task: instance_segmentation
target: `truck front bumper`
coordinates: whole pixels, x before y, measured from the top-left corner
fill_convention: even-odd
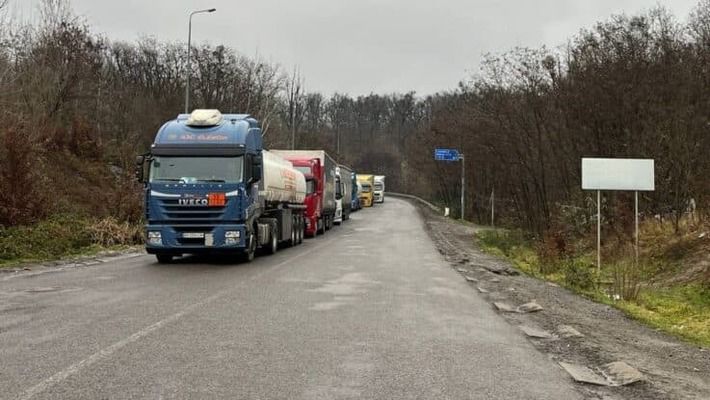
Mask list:
[[[218,253],[241,252],[246,248],[247,235],[245,225],[241,224],[227,225],[220,225],[209,227],[200,227],[178,226],[155,224],[148,224],[146,228],[146,250],[149,254],[206,253]]]
[[[370,207],[373,205],[372,198],[373,197],[361,197],[360,200],[361,207]]]

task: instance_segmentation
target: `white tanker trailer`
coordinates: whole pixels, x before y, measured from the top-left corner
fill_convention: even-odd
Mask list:
[[[306,183],[304,175],[293,167],[292,163],[271,152],[263,150],[261,154],[261,162],[262,176],[258,186],[259,203],[261,207],[260,214],[256,221],[258,247],[262,247],[270,253],[276,252],[279,245],[284,242],[292,246],[303,242],[305,222],[303,217],[305,209],[304,201],[306,194]]]
[[[266,203],[276,204],[285,203],[302,205],[304,201],[306,193],[306,185],[304,175],[293,167],[292,163],[269,151],[262,150],[263,168],[263,178],[260,185],[260,196],[264,199]]]

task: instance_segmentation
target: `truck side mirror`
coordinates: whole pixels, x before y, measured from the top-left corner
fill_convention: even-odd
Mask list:
[[[339,180],[341,179],[336,179],[336,189],[335,196],[336,200],[341,200],[343,197],[343,186],[341,181]]]
[[[338,181],[335,184],[335,200],[339,200],[343,198],[343,184]]]
[[[252,159],[252,182],[257,182],[261,180],[262,174],[262,168],[263,160],[262,156],[258,155],[260,156],[254,156]]]
[[[141,183],[145,182],[144,175],[144,166],[146,159],[145,155],[140,155],[136,157],[135,174],[136,180]]]

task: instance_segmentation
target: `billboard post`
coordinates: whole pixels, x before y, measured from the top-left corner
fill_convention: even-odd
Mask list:
[[[638,264],[639,258],[639,206],[638,191],[655,191],[655,163],[653,159],[589,158],[582,158],[582,190],[597,190],[597,267],[599,274],[601,270],[601,190],[626,191],[635,191],[635,234],[634,238],[635,248],[635,263]]]

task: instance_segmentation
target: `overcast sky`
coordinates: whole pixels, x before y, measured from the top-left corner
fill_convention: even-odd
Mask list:
[[[289,69],[299,66],[306,80],[307,89],[326,93],[343,92],[354,94],[400,92],[413,90],[422,95],[455,88],[459,81],[478,71],[481,55],[487,52],[502,52],[517,46],[557,46],[564,43],[581,29],[618,13],[633,14],[661,3],[683,21],[699,0],[359,0],[130,0],[72,0],[76,14],[84,16],[94,31],[115,39],[134,41],[144,35],[170,41],[187,40],[187,15],[190,10],[215,7],[216,13],[195,16],[193,26],[193,41],[224,44],[249,55],[258,54]],[[15,0],[15,14],[25,18],[34,14],[38,0]]]

